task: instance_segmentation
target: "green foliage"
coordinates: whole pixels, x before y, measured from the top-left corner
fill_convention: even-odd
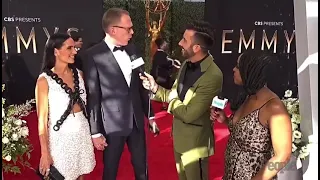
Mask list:
[[[205,5],[204,2],[197,2],[199,3],[191,2],[186,2],[182,0],[175,0],[177,1],[172,1],[171,5],[163,33],[166,38],[170,41],[171,55],[173,57],[182,61],[184,60],[181,56],[181,49],[178,44],[182,37],[184,30],[186,24],[194,20],[203,20],[204,18],[204,9]]]
[[[146,48],[146,43],[145,39],[147,39],[147,34],[145,20],[145,11],[144,4],[142,1],[138,1],[126,0],[128,1],[122,0],[105,0],[104,3],[104,10],[107,11],[107,9],[114,7],[121,8],[127,10],[130,14],[133,24],[134,31],[134,35],[131,41],[135,43],[136,44],[138,49],[144,57],[144,58],[146,62],[146,67],[147,71],[150,68],[149,65],[145,50]]]
[[[205,5],[204,2],[186,2],[183,0],[172,0],[167,16],[164,27],[161,32],[161,36],[168,40],[170,43],[170,56],[177,59],[183,61],[183,58],[181,56],[181,49],[178,45],[183,33],[185,25],[189,22],[193,20],[199,20],[204,18],[204,9]],[[150,46],[151,36],[149,38],[148,35],[146,20],[146,12],[143,1],[135,0],[104,0],[104,9],[106,10],[112,7],[117,7],[122,8],[128,10],[132,19],[134,26],[134,35],[132,40],[138,47],[144,56],[146,68],[146,72],[150,72],[151,68],[150,50]],[[151,16],[152,19],[158,21],[157,17]]]

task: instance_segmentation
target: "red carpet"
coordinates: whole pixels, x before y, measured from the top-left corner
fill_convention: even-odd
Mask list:
[[[172,120],[172,116],[161,110],[161,104],[153,101],[153,106],[156,113],[157,124],[161,130],[161,134],[157,137],[153,137],[151,133],[147,132],[148,156],[148,164],[150,180],[178,180],[175,166],[172,143],[172,138],[171,140],[170,135]],[[224,170],[224,155],[229,133],[226,126],[217,122],[216,122],[214,126],[216,144],[215,142],[215,155],[210,158],[210,180],[221,180]],[[34,149],[32,153],[30,162],[33,168],[37,168],[40,157],[40,147],[38,138],[37,121],[36,113],[35,112],[26,117],[30,131],[30,140],[34,147]],[[134,180],[133,171],[130,160],[130,155],[127,149],[125,148],[120,164],[118,174],[118,180]],[[16,175],[4,173],[4,180],[37,180],[39,179],[31,169],[22,169],[22,173]],[[96,152],[96,156],[97,164],[93,172],[85,177],[86,180],[101,180],[103,167],[102,160],[102,153],[97,151]]]

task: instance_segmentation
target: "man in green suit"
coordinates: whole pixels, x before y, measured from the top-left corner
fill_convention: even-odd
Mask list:
[[[212,32],[211,27],[207,22],[197,21],[187,26],[182,39],[179,43],[182,49],[182,55],[187,59],[182,65],[177,78],[171,90],[167,90],[156,83],[151,75],[145,73],[146,77],[139,75],[143,81],[143,85],[146,89],[150,89],[154,93],[155,99],[169,103],[168,112],[174,115],[173,124],[173,133],[174,151],[176,166],[180,180],[208,180],[208,162],[209,156],[213,155],[214,151],[214,135],[212,125],[210,119],[210,106],[213,98],[221,92],[223,80],[223,74],[208,51],[213,44]]]

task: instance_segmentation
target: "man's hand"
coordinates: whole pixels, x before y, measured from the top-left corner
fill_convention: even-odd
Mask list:
[[[101,137],[92,138],[92,140],[94,147],[98,150],[99,150],[103,151],[108,145],[106,142],[106,140],[104,136],[99,136]]]
[[[160,133],[160,131],[155,121],[156,120],[149,120],[149,125],[148,126],[150,131],[154,134],[155,134],[155,137],[159,135]]]
[[[139,75],[141,80],[142,80],[142,84],[145,89],[150,90],[154,93],[156,93],[158,88],[158,84],[155,81],[153,77],[149,74],[145,72],[143,73],[147,76],[146,77],[144,76],[140,73]]]

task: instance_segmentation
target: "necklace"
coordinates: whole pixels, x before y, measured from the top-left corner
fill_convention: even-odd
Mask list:
[[[65,90],[65,91],[69,96],[70,100],[67,108],[61,117],[56,123],[53,127],[54,130],[57,131],[61,128],[60,127],[73,109],[74,104],[78,103],[79,104],[81,109],[85,116],[86,117],[88,117],[88,115],[86,111],[85,104],[83,100],[80,95],[84,93],[84,90],[79,88],[79,78],[77,70],[73,65],[71,68],[73,75],[74,87],[74,91],[65,83],[63,81],[57,74],[53,72],[49,69],[45,70],[44,72],[54,80],[61,86],[61,88]],[[74,111],[73,114],[74,116]]]

